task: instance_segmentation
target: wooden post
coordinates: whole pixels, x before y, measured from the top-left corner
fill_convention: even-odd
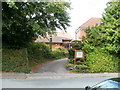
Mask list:
[[[74,59],[74,66],[76,63],[76,59]]]

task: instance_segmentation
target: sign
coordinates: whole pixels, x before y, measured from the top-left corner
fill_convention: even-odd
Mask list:
[[[76,57],[78,58],[82,58],[83,56],[83,52],[76,52]]]
[[[75,50],[75,54],[74,58],[77,59],[82,58],[80,59],[84,59],[84,51],[82,50]]]
[[[76,64],[76,59],[82,59],[84,62],[85,57],[84,52],[83,50],[75,50],[74,55],[74,64]]]

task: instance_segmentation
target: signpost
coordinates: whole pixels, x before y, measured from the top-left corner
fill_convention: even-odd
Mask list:
[[[74,57],[74,64],[76,64],[76,59],[80,59],[84,60],[85,58],[84,51],[82,50],[75,50]]]

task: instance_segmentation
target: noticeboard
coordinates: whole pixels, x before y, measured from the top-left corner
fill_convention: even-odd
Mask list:
[[[75,54],[74,58],[77,59],[82,58],[80,59],[84,59],[84,51],[82,50],[75,50]]]

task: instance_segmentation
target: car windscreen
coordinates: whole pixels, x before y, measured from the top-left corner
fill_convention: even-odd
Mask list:
[[[104,81],[92,87],[92,90],[107,90],[106,88],[111,88],[110,90],[112,90],[113,87],[113,90],[120,90],[120,82],[117,82],[112,80],[106,80],[106,81]],[[109,90],[109,89],[108,90]]]

